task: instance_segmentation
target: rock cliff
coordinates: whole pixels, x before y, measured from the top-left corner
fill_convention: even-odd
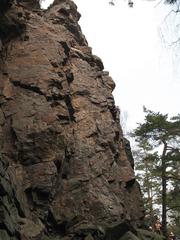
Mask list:
[[[103,71],[103,64],[100,58],[92,54],[91,50],[78,24],[80,16],[74,3],[69,0],[55,0],[48,10],[41,10],[37,0],[0,0],[0,240],[56,240],[60,239],[69,240],[118,239],[129,231],[133,231],[142,224],[143,216],[143,210],[139,187],[135,179],[133,168],[133,162],[128,143],[124,140],[119,121],[119,110],[116,108],[112,94],[115,85],[108,72]]]

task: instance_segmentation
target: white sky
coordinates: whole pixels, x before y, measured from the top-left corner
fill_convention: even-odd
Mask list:
[[[168,19],[167,24],[163,21],[171,9],[169,6],[161,4],[157,6],[157,2],[153,2],[140,0],[135,0],[134,8],[129,8],[126,0],[115,0],[116,6],[111,6],[108,4],[109,0],[74,0],[82,16],[80,22],[82,30],[89,44],[92,48],[94,54],[99,56],[103,61],[106,70],[108,70],[116,84],[116,88],[113,93],[116,104],[120,107],[121,111],[124,116],[123,127],[129,130],[136,127],[136,122],[143,122],[144,116],[142,106],[144,105],[149,109],[172,115],[176,115],[180,110],[180,82],[177,70],[180,62],[173,58],[170,49],[165,48],[160,34],[163,30],[164,38],[171,43],[171,40],[175,41],[176,37],[172,38],[172,32],[176,31],[172,29],[175,24],[174,19]],[[43,7],[52,2],[52,0],[47,0],[43,3]]]

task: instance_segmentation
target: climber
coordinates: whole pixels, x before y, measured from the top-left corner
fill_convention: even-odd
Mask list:
[[[162,228],[162,225],[159,218],[157,218],[154,224],[154,228],[153,228],[155,233],[161,234],[162,232],[161,233]]]

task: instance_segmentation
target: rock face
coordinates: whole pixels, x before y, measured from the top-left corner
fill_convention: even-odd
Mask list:
[[[0,240],[34,240],[83,239],[87,240],[106,239],[118,239],[127,232],[141,226],[143,218],[143,210],[139,188],[134,175],[132,158],[128,159],[130,149],[123,136],[119,121],[119,111],[115,106],[112,92],[115,86],[113,81],[107,72],[103,71],[103,63],[99,57],[92,55],[91,49],[81,31],[78,21],[80,17],[75,4],[69,0],[56,0],[47,11],[42,11],[39,7],[39,1],[11,1],[0,0],[0,133]]]

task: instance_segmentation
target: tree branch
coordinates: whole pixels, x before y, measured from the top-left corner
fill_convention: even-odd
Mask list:
[[[175,209],[180,209],[180,205],[175,205],[177,206],[174,206],[167,208],[167,212],[168,211]]]

